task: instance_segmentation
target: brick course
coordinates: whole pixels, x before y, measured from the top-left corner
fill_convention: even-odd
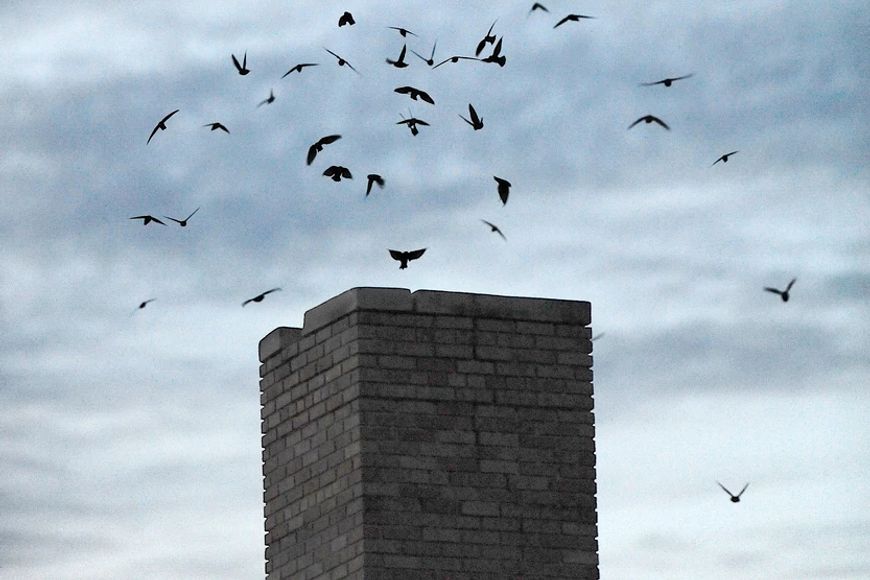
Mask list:
[[[260,342],[263,452],[267,577],[278,579],[513,579],[598,578],[597,531],[590,311],[588,302],[398,289],[354,288],[306,312],[303,329],[278,328]]]

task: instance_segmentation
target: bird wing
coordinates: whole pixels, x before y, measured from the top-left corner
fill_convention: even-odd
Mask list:
[[[345,59],[345,64],[352,70],[358,74],[360,74],[358,70],[346,60]]]
[[[660,84],[662,84],[666,81],[665,80],[662,80],[658,81],[645,83],[641,83],[641,86],[652,86]]]
[[[467,119],[460,114],[458,116],[464,121],[473,127],[475,126],[473,122]]]
[[[392,258],[400,262],[403,258],[404,253],[400,251],[389,249],[388,250]]]
[[[748,487],[749,483],[747,483],[743,488],[737,495],[738,499],[743,494]]]
[[[174,115],[179,112],[179,108],[170,113],[165,116],[160,122],[160,125],[164,123]]]
[[[319,145],[325,145],[330,144],[340,139],[342,135],[336,134],[332,135],[329,135],[321,138],[318,142]]]
[[[783,292],[775,288],[767,287],[765,287],[764,290],[770,292],[780,295],[782,295]]]
[[[199,211],[200,207],[198,207],[183,221],[185,221],[189,220],[193,215]]]
[[[242,303],[242,307],[246,306],[249,303],[254,301],[253,297],[252,299],[248,299],[246,300]]]
[[[345,178],[352,179],[352,175],[350,171],[345,167],[341,167],[341,176]]]
[[[326,176],[332,176],[339,172],[341,170],[336,166],[331,166],[324,170],[323,175]]]
[[[469,103],[468,108],[469,108],[469,112],[473,125],[479,125],[480,123],[480,119],[477,114],[476,111],[473,106]]]
[[[495,58],[500,55],[500,54],[502,47],[502,38],[499,38],[498,42],[495,45],[492,53],[489,58]]]
[[[306,163],[307,165],[311,165],[311,164],[315,158],[317,153],[317,149],[316,145],[313,145],[309,147],[306,159]]]
[[[536,2],[532,6],[529,12],[530,13],[537,9],[541,10],[545,12],[549,12],[549,11],[546,7],[541,4]]]
[[[434,100],[429,94],[424,91],[418,91],[419,97],[424,101],[434,105],[435,104]]]
[[[217,128],[229,134],[230,133],[227,127],[220,123],[217,123]]]
[[[425,121],[418,119],[414,118],[416,119],[413,119],[414,123],[417,124],[424,126],[430,126],[430,124]]]
[[[723,157],[730,156],[735,154],[739,152],[739,150],[735,150],[735,151],[730,152],[724,155]]]
[[[790,291],[790,290],[795,282],[796,282],[796,278],[793,278],[789,283],[787,286],[786,291],[786,292]]]
[[[450,57],[434,65],[432,68],[437,68],[442,65],[452,60],[453,57]]]
[[[479,56],[485,46],[486,46],[488,38],[485,38],[479,42],[476,48],[475,53],[476,56]]]
[[[151,220],[154,221],[154,222],[165,226],[166,224],[157,218],[152,216],[151,215]]]
[[[416,250],[407,252],[406,254],[408,261],[414,260],[419,258],[426,252],[426,248]]]
[[[554,29],[571,20],[571,15],[568,15],[563,18],[557,22],[557,24],[553,27]]]
[[[231,54],[232,61],[235,67],[240,71],[242,70],[242,66],[234,55],[235,54]]]
[[[670,130],[670,128],[665,122],[658,118],[654,116],[651,116],[652,121],[658,124],[667,130]]]
[[[628,128],[629,129],[633,128],[635,126],[644,120],[644,117],[641,117],[632,123]]]
[[[408,94],[412,93],[415,89],[413,87],[409,86],[400,86],[402,87],[398,87],[393,91],[399,94]]]
[[[689,78],[693,76],[693,73],[688,74],[683,76],[672,78],[669,80],[674,81],[681,80]]]
[[[417,56],[422,60],[426,62],[428,62],[428,59],[427,59],[412,49],[411,48],[411,52]]]
[[[151,140],[156,133],[159,129],[160,128],[160,124],[159,124],[155,126],[150,135],[146,143],[147,144],[149,144]]]
[[[370,174],[367,178],[366,195],[367,197],[370,193],[374,182],[374,176]]]
[[[397,62],[399,62],[403,61],[406,55],[407,49],[406,45],[403,45],[403,47],[401,51],[398,59]]]
[[[280,287],[275,287],[277,288],[273,288],[262,293],[260,296],[264,296],[274,292],[282,290]]]
[[[151,217],[147,215],[141,215],[139,216],[135,216],[128,218],[132,220],[137,219],[143,219]]]
[[[721,489],[722,488],[726,493],[728,493],[730,497],[731,495],[733,498],[733,494],[723,485],[719,482],[717,480],[717,483]]]
[[[344,59],[332,51],[324,47],[324,51],[325,50],[336,58],[340,60],[344,60]]]
[[[165,218],[180,224],[183,221],[187,221],[185,220],[178,220],[178,219],[167,216],[164,216]]]

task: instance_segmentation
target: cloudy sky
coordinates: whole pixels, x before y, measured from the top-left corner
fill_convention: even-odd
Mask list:
[[[549,0],[550,13],[527,14],[532,2],[297,1],[5,0],[0,6],[4,45],[0,129],[0,574],[3,579],[258,578],[263,570],[257,342],[276,326],[299,326],[305,310],[353,286],[383,286],[576,299],[592,301],[595,354],[601,572],[603,578],[865,578],[870,576],[870,422],[870,229],[870,110],[866,2]],[[432,69],[409,51],[405,70],[390,68],[404,41],[389,25],[409,28],[408,48],[427,56],[437,39],[436,60],[470,54],[495,19],[507,66],[465,61]],[[127,218],[143,214],[181,218],[198,208],[188,227],[148,225]],[[423,248],[426,255],[401,272],[386,250]],[[307,146],[332,132],[344,135],[307,167]],[[392,92],[408,84],[431,93],[435,107]],[[348,166],[355,179],[335,183],[320,174],[331,164]],[[459,118],[472,102],[486,126],[475,132]],[[398,121],[411,114],[430,123],[416,138]],[[512,181],[511,200],[502,207],[492,175]],[[752,482],[741,503],[732,504],[715,480],[735,489]],[[646,113],[659,116],[672,127],[627,126]],[[367,173],[383,174],[387,186],[364,197]],[[229,57],[246,53],[250,75],[238,76]],[[174,108],[181,111],[146,145],[152,127]],[[762,287],[783,287],[797,277],[789,303]],[[240,302],[276,285],[284,289],[242,309]],[[570,11],[597,17],[552,29]],[[362,75],[339,67],[324,46],[347,58]],[[693,73],[669,87],[638,84]],[[343,10],[354,12],[356,26],[337,28]],[[489,232],[481,218],[499,224],[508,242]],[[300,61],[321,64],[280,79]],[[202,127],[215,120],[229,127],[229,135]],[[736,149],[728,163],[710,164]],[[273,89],[276,100],[258,108]]]

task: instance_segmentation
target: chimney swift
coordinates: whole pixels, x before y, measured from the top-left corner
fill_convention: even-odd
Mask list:
[[[322,174],[329,177],[336,182],[340,182],[342,178],[352,179],[352,174],[346,167],[333,165],[327,168]]]
[[[648,124],[655,122],[667,130],[670,130],[670,127],[664,122],[660,119],[652,115],[647,115],[638,119],[631,124],[628,128],[629,130],[641,122],[644,122]]]
[[[554,29],[569,21],[578,22],[582,19],[593,19],[596,17],[586,15],[576,14],[569,14],[558,21],[556,25],[553,27]]]
[[[780,295],[783,302],[788,302],[790,295],[790,291],[793,285],[796,281],[796,278],[793,278],[788,284],[785,290],[783,291],[770,287],[765,287],[764,290],[773,293]]]
[[[387,63],[397,68],[404,68],[409,65],[404,61],[406,54],[407,49],[405,44],[400,52],[400,54],[397,60],[386,59]]]
[[[381,188],[383,188],[385,184],[385,180],[378,174],[367,174],[367,179],[366,198],[370,194],[373,184],[377,184]]]
[[[266,291],[250,299],[246,300],[242,303],[242,307],[246,306],[249,302],[255,302],[257,303],[262,302],[265,296],[273,292],[282,290],[281,288],[277,287]]]
[[[324,146],[332,143],[341,138],[341,135],[336,134],[334,135],[329,135],[321,138],[315,143],[309,147],[306,162],[309,166],[314,160],[318,152],[322,151]]]
[[[478,117],[477,113],[473,106],[469,103],[468,107],[469,109],[470,120],[460,115],[459,116],[475,130],[479,130],[483,128],[484,124],[483,123],[482,118]]]
[[[299,63],[291,68],[281,77],[282,79],[294,72],[301,73],[304,68],[309,67],[318,66],[318,63]]]
[[[351,64],[346,60],[330,50],[324,47],[325,50],[336,58],[339,66],[346,66],[352,70],[359,75],[362,75]]]
[[[429,58],[424,58],[423,56],[412,49],[411,52],[417,56],[422,60],[429,66],[432,67],[434,64],[434,56],[437,44],[437,39],[432,48],[431,53]]]
[[[167,128],[165,123],[169,119],[179,111],[179,109],[176,109],[162,118],[154,128],[151,133],[146,143],[147,145],[151,140],[158,130],[166,130]]]
[[[355,21],[351,13],[346,10],[341,16],[338,21],[338,27],[342,27],[346,25],[354,25]]]
[[[511,182],[493,175],[494,180],[498,183],[498,193],[503,205],[507,203],[509,194],[509,190],[511,186]]]
[[[729,157],[739,152],[740,151],[737,150],[724,154],[717,159],[712,165],[711,163],[711,167],[720,161],[727,164]]]
[[[243,76],[247,75],[250,71],[246,66],[246,51],[243,56],[243,60],[241,65],[233,53],[231,55],[232,61],[239,74]]]
[[[747,488],[749,484],[748,482],[736,496],[732,493],[719,482],[717,480],[717,483],[725,492],[729,494],[731,502],[736,503],[740,502],[740,498]]]
[[[491,231],[496,233],[502,237],[505,241],[507,241],[505,236],[498,226],[486,220],[481,219],[481,221],[485,224],[490,227]]]
[[[189,220],[193,215],[199,211],[200,207],[197,207],[191,214],[185,218],[181,220],[167,216],[163,216],[166,218],[177,223],[182,227],[186,227]]]
[[[673,82],[689,78],[693,76],[693,73],[682,76],[662,79],[658,81],[646,83],[641,83],[640,87],[641,86],[652,86],[660,84],[664,85],[666,87],[670,87]]]
[[[153,216],[149,215],[142,215],[138,216],[128,218],[132,220],[139,219],[143,219],[143,225],[147,225],[152,222],[154,222],[165,226],[166,224],[157,218]]]
[[[418,100],[418,98],[424,101],[434,105],[435,103],[431,96],[426,92],[416,88],[409,86],[403,86],[395,89],[394,88],[394,92],[401,94],[406,94],[413,100]]]
[[[222,123],[218,122],[211,122],[213,123],[208,123],[202,126],[205,127],[210,127],[211,131],[220,130],[224,131],[228,134],[230,133],[229,131]]]
[[[410,251],[400,251],[388,249],[390,256],[401,263],[399,269],[407,269],[409,261],[418,259],[423,255],[426,250],[426,248]]]

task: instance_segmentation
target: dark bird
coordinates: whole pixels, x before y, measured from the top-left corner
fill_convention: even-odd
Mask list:
[[[505,236],[498,226],[486,220],[481,219],[481,221],[485,224],[490,227],[491,231],[496,233],[502,237],[505,241],[507,241]]]
[[[394,88],[394,92],[401,94],[406,94],[413,100],[418,100],[418,98],[424,101],[434,105],[435,103],[431,96],[426,92],[416,88],[409,86],[403,86],[395,89]]]
[[[151,133],[146,143],[147,145],[158,130],[166,130],[167,128],[165,123],[169,119],[179,111],[179,109],[176,109],[162,118],[154,128]]]
[[[150,215],[142,215],[138,216],[128,218],[132,220],[139,219],[143,219],[143,225],[147,225],[153,221],[154,222],[165,226],[166,224],[157,218]]]
[[[405,44],[403,47],[400,52],[400,54],[397,60],[386,59],[387,63],[397,68],[404,68],[409,65],[404,61],[407,49]]]
[[[494,44],[496,41],[496,37],[492,33],[494,27],[497,21],[497,18],[492,24],[484,37],[478,44],[475,51],[475,56],[479,56],[487,44]]]
[[[783,302],[788,302],[790,295],[790,291],[793,285],[796,281],[796,278],[793,278],[788,284],[785,290],[783,291],[770,287],[765,287],[764,290],[773,293],[780,295]]]
[[[439,67],[448,62],[457,63],[461,60],[476,60],[478,61],[482,59],[474,57],[462,56],[453,56],[440,62],[432,67],[433,69]]]
[[[188,221],[194,214],[198,212],[200,208],[198,206],[191,214],[185,218],[181,220],[167,216],[163,216],[166,218],[177,223],[182,227],[186,227]]]
[[[370,194],[373,184],[377,184],[381,188],[383,188],[385,184],[385,180],[378,174],[367,174],[367,179],[366,198]]]
[[[556,23],[553,28],[555,29],[565,23],[570,21],[574,22],[578,22],[582,19],[593,19],[596,17],[578,14],[569,14]]]
[[[338,27],[342,27],[346,25],[354,25],[355,21],[351,13],[346,10],[341,16],[338,21]]]
[[[711,163],[711,167],[720,161],[724,163],[727,163],[730,156],[740,152],[736,150],[731,152],[724,154],[717,159],[712,165]]]
[[[404,28],[399,27],[389,26],[388,28],[398,31],[401,36],[406,38],[408,34],[409,34],[413,36],[417,36],[416,34]]]
[[[498,183],[498,193],[503,205],[507,203],[509,194],[509,190],[511,186],[511,182],[493,175],[494,180]]]
[[[333,165],[327,168],[322,174],[329,177],[336,182],[340,182],[342,178],[352,179],[352,174],[346,167]]]
[[[157,299],[153,298],[152,299],[148,299],[144,301],[139,304],[138,309],[143,309],[151,302],[155,301]]]
[[[482,59],[481,58],[481,62],[492,63],[496,63],[501,67],[505,66],[506,61],[506,57],[502,55],[501,56],[502,40],[500,37],[494,47],[493,52],[488,56]]]
[[[652,115],[647,115],[638,119],[631,124],[628,128],[629,130],[641,122],[644,122],[648,124],[655,122],[667,130],[670,130],[669,126],[664,122],[660,119]]]
[[[429,126],[429,123],[419,119],[412,117],[408,119],[404,119],[396,124],[406,124],[410,128],[412,136],[418,135],[419,131],[417,128],[417,125],[425,126]]]
[[[212,123],[208,123],[202,126],[205,127],[210,127],[211,131],[220,130],[224,131],[228,134],[230,133],[229,131],[222,123],[218,122],[214,122]]]
[[[273,292],[282,290],[281,288],[277,287],[266,291],[250,299],[246,300],[242,303],[242,307],[246,306],[249,302],[255,302],[257,303],[262,302],[265,296]]]
[[[730,496],[730,501],[734,503],[740,502],[740,498],[747,488],[749,484],[748,482],[740,492],[736,496],[732,493],[719,482],[717,480],[717,484]]]
[[[318,66],[318,63],[301,63],[296,65],[290,69],[281,77],[282,79],[294,72],[302,73],[303,68],[309,67]]]
[[[423,255],[426,250],[426,248],[410,251],[400,251],[389,249],[390,256],[401,263],[399,269],[407,269],[409,261],[418,259]]]
[[[239,74],[243,76],[247,75],[250,71],[246,66],[246,51],[243,56],[243,60],[241,65],[233,53],[231,55],[232,61]]]
[[[346,66],[355,72],[359,75],[360,73],[346,60],[330,50],[324,47],[325,50],[336,58],[339,66]]]
[[[544,12],[549,12],[549,10],[543,5],[537,2],[535,2],[530,9],[528,14],[532,14],[531,13],[536,10],[540,10]]]
[[[412,49],[411,52],[417,56],[422,60],[429,66],[432,67],[434,64],[434,56],[437,44],[437,39],[434,44],[429,58],[424,58],[423,56]]]
[[[685,79],[693,76],[693,74],[689,74],[683,76],[670,78],[666,78],[658,81],[646,83],[641,83],[640,87],[641,86],[652,86],[660,84],[664,85],[666,87],[670,87],[674,81]]]
[[[604,331],[590,338],[590,341],[595,341],[599,339],[605,335]]]
[[[470,120],[460,115],[459,116],[475,130],[479,130],[483,128],[484,125],[482,119],[478,115],[476,111],[473,106],[469,103],[468,107],[469,109]]]
[[[273,92],[270,88],[270,93],[269,97],[268,97],[262,101],[257,105],[258,108],[263,105],[266,104],[270,104],[274,102],[275,101],[275,97]]]
[[[306,162],[309,166],[314,160],[318,152],[322,151],[324,146],[332,143],[342,138],[341,135],[336,134],[334,135],[329,135],[321,138],[315,143],[309,147]]]

